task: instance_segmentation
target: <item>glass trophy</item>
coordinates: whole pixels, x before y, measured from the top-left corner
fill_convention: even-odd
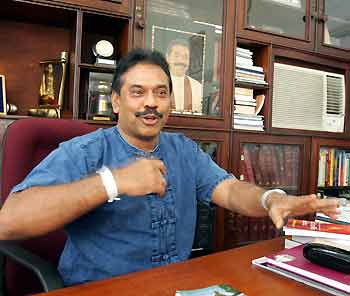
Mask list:
[[[115,119],[115,116],[113,112],[111,100],[111,89],[113,74],[105,73],[91,72],[89,78],[88,104],[88,113],[87,117],[91,120],[102,120],[111,121]]]

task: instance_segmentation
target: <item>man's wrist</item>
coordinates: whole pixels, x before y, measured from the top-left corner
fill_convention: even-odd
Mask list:
[[[286,192],[280,189],[271,189],[266,191],[261,195],[260,202],[261,200],[261,205],[267,212],[269,209],[269,204],[268,202],[270,198],[272,193],[278,193],[286,196],[287,195]]]
[[[120,200],[120,198],[118,198],[119,193],[118,192],[118,187],[115,179],[114,176],[109,168],[105,166],[101,166],[103,167],[95,172],[100,175],[103,184],[107,194],[108,198],[107,202],[112,202],[116,200]]]

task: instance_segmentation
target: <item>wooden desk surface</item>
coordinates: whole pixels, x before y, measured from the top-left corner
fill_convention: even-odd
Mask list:
[[[174,296],[176,290],[195,289],[217,284],[221,284],[226,283],[244,292],[249,296],[277,295],[290,296],[301,295],[305,296],[318,295],[329,295],[317,290],[294,281],[265,270],[262,270],[251,265],[251,260],[274,252],[283,249],[284,245],[284,240],[280,238],[269,241],[262,242],[244,247],[217,253],[183,262],[117,277],[111,279],[93,282],[86,284],[54,291],[47,293],[37,294],[44,296],[69,296],[73,295],[86,296],[99,295],[103,296],[116,295],[128,296],[130,295],[163,296]]]

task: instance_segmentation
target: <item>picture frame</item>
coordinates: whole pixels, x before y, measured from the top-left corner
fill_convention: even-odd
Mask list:
[[[5,76],[0,74],[0,115],[5,115],[7,114],[6,97],[6,91]]]
[[[206,34],[196,33],[172,28],[152,25],[151,46],[152,50],[156,50],[164,54],[168,62],[173,85],[173,91],[171,97],[171,112],[175,113],[203,115],[203,92],[205,80]],[[187,52],[184,48],[188,48]]]
[[[180,39],[184,39],[188,41],[190,45],[191,49],[190,56],[190,63],[188,71],[188,75],[194,79],[198,80],[204,86],[205,65],[206,47],[206,34],[197,33],[175,29],[171,28],[154,25],[152,27],[152,39],[151,44],[152,50],[157,50],[166,55],[167,48],[169,44],[172,40]]]

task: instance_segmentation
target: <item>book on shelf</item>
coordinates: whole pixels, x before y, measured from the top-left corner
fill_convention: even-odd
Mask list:
[[[264,126],[263,121],[244,120],[242,119],[234,119],[234,124],[238,125],[242,125],[253,126],[261,127],[263,128]]]
[[[236,114],[240,114],[255,115],[256,106],[251,106],[235,104],[234,107],[234,113]]]
[[[265,95],[261,94],[263,95],[258,95],[255,97],[256,103],[255,114],[258,115],[262,109],[265,101]]]
[[[269,84],[265,81],[255,79],[251,79],[240,77],[241,78],[236,78],[236,80],[239,84],[240,82],[243,83],[247,83],[259,85],[267,85]]]
[[[264,128],[261,126],[254,126],[239,124],[235,124],[233,125],[234,129],[250,130],[255,131],[264,131]]]
[[[237,94],[235,94],[234,99],[243,102],[255,103],[253,104],[256,105],[256,101],[253,95],[252,96]]]
[[[339,149],[326,147],[321,147],[319,153],[319,160],[318,167],[319,165],[318,174],[318,187],[339,186],[349,186],[350,182],[350,176],[349,172],[350,166],[350,152],[346,150]]]
[[[254,184],[255,182],[253,166],[250,154],[250,152],[247,146],[243,146],[243,153],[241,157],[241,159],[244,163],[245,170],[246,176],[246,181],[250,182]]]
[[[279,274],[314,287],[332,294],[333,295],[349,295],[350,291],[350,274],[347,274],[314,264],[308,260],[303,256],[303,245],[292,248],[283,250],[267,256],[253,260],[251,264],[275,272]]]
[[[241,95],[246,96],[252,98],[253,98],[254,92],[254,90],[252,89],[247,88],[235,87],[235,95]]]
[[[234,288],[227,284],[223,284],[219,285],[215,285],[203,288],[190,290],[177,290],[175,296],[218,296],[222,295],[233,296],[245,296],[246,294]]]

